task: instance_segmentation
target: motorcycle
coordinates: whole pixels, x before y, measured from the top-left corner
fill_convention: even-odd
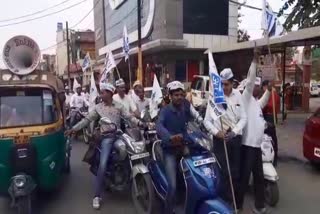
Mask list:
[[[111,153],[106,172],[105,183],[108,189],[119,191],[124,191],[129,185],[131,182],[131,187],[132,199],[136,210],[140,213],[150,213],[154,208],[155,204],[154,200],[155,196],[154,190],[148,168],[145,164],[149,161],[150,153],[145,151],[145,142],[138,128],[126,128],[126,132],[119,130],[116,124],[115,124],[107,118],[101,118],[98,125],[105,125],[112,128],[112,130],[105,133],[101,133],[102,138],[107,137],[114,134],[117,140],[114,143],[113,149]],[[96,146],[96,158],[95,163],[91,167],[91,173],[96,174],[99,166],[100,154],[101,151],[100,146]]]
[[[202,132],[189,130],[188,134],[178,150],[179,147],[172,147],[177,151],[182,151],[182,157],[180,161],[180,173],[182,173],[184,181],[185,193],[184,213],[188,214],[192,214],[196,213],[201,214],[207,213],[226,214],[230,214],[234,213],[231,207],[218,196],[220,186],[220,167],[214,155],[206,148],[209,148],[211,143],[209,138]],[[165,203],[166,196],[169,191],[168,182],[165,175],[162,158],[163,157],[161,145],[163,143],[159,140],[153,144],[152,153],[152,159],[148,166],[158,198],[158,203],[163,204]]]
[[[277,182],[279,179],[279,177],[275,168],[273,164],[274,158],[274,151],[271,137],[265,134],[261,146],[262,153],[263,169],[264,176],[265,182],[265,199],[267,204],[273,207],[276,206],[279,200],[279,190]]]
[[[86,108],[71,108],[70,111],[70,113],[67,118],[67,127],[70,128],[74,125],[79,122],[88,115],[88,109]],[[82,131],[83,139],[85,143],[85,144],[89,144],[90,140],[90,139],[92,136],[90,129],[90,125],[89,127],[86,127],[81,130]],[[75,120],[75,124],[71,124],[71,115],[75,115],[76,119]]]

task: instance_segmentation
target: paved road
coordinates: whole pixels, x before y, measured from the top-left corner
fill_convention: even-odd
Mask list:
[[[66,178],[65,183],[60,190],[52,194],[41,194],[38,204],[39,208],[39,214],[86,214],[108,213],[123,214],[128,214],[135,213],[131,202],[129,192],[121,194],[106,195],[105,199],[106,203],[102,207],[101,211],[94,211],[91,207],[93,177],[89,173],[86,164],[82,163],[81,160],[86,147],[84,144],[79,143],[74,145],[72,163],[72,172],[70,176]],[[319,203],[320,193],[319,189],[320,183],[320,171],[313,170],[309,165],[302,164],[299,162],[281,162],[278,169],[280,177],[279,183],[281,196],[280,202],[277,208],[272,209],[272,213],[287,214],[285,213],[296,214],[306,214],[319,213]],[[3,196],[0,200],[0,214],[12,214],[13,212],[9,209],[7,200]],[[245,206],[244,214],[251,214],[252,199],[249,193]]]

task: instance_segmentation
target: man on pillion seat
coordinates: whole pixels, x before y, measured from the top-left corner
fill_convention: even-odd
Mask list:
[[[140,126],[144,126],[144,124],[126,111],[123,105],[118,103],[113,100],[113,95],[115,88],[112,84],[108,83],[100,83],[100,88],[102,103],[97,104],[91,112],[89,112],[89,115],[77,124],[70,130],[66,131],[66,136],[76,132],[89,125],[90,122],[98,120],[100,118],[107,117],[120,128],[121,116],[129,120],[136,125]],[[100,209],[101,193],[103,189],[103,182],[106,168],[110,153],[112,150],[113,143],[117,140],[112,137],[102,139],[101,146],[100,163],[96,178],[95,187],[95,194],[93,200],[93,209]],[[101,131],[107,131],[111,128],[109,126],[105,126],[101,125]]]
[[[176,182],[176,176],[177,168],[176,157],[173,146],[181,143],[187,134],[187,129],[186,124],[193,118],[198,119],[198,121],[203,121],[199,114],[194,115],[196,111],[192,112],[190,107],[191,105],[185,98],[184,85],[178,81],[175,81],[168,84],[168,88],[171,99],[171,103],[162,108],[156,126],[157,132],[159,136],[163,143],[162,145],[164,154],[164,163],[165,173],[168,181],[169,187],[169,191],[166,200],[165,209],[165,213],[169,214],[173,213],[175,204]]]

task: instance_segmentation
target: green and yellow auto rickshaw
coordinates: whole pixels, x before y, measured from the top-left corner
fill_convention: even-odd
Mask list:
[[[70,171],[70,146],[64,135],[64,124],[63,103],[64,87],[60,80],[51,73],[42,71],[36,69],[40,55],[38,45],[30,38],[23,36],[17,36],[7,42],[3,54],[5,63],[9,69],[0,71],[0,193],[9,193],[17,209],[18,213],[30,214],[32,212],[31,201],[31,196],[35,189],[40,189],[46,191],[51,191],[57,188],[60,183],[63,173]]]

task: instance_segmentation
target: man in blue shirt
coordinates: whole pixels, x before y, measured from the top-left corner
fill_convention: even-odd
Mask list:
[[[159,136],[163,143],[164,159],[164,165],[165,171],[169,186],[169,191],[166,199],[165,212],[163,213],[173,213],[175,204],[176,180],[177,164],[176,160],[176,156],[174,152],[174,146],[179,146],[182,142],[184,138],[187,134],[187,124],[193,117],[199,121],[203,121],[199,114],[191,110],[191,104],[185,98],[184,85],[178,81],[175,81],[168,84],[168,88],[171,99],[171,103],[166,106],[161,110],[158,121],[156,126],[157,132]]]

